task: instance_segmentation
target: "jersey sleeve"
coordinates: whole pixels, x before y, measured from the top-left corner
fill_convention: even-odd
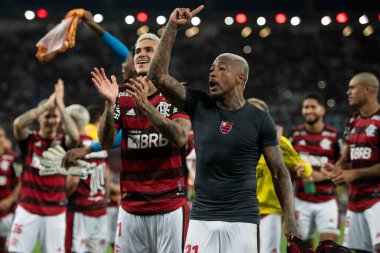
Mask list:
[[[189,120],[189,117],[185,112],[174,106],[172,106],[171,111],[172,109],[171,117],[169,117],[173,120],[177,118],[181,118]]]
[[[124,62],[125,62],[126,58],[130,53],[130,52],[126,46],[119,40],[108,32],[106,32],[101,38],[102,41],[109,50],[115,59],[121,64]]]
[[[310,176],[312,172],[312,168],[310,164],[309,164],[303,160],[302,159],[296,151],[290,142],[286,137],[282,136],[280,140],[280,146],[284,159],[285,164],[287,168],[293,170],[291,171],[295,171],[295,166],[298,164],[305,166],[305,171],[303,175],[304,179]]]
[[[120,130],[121,126],[122,126],[121,121],[122,123],[121,118],[121,113],[119,103],[119,99],[117,99],[115,104],[114,107],[114,125],[117,130]]]
[[[276,129],[273,120],[269,114],[266,114],[262,122],[260,129],[260,144],[261,148],[264,148],[278,145],[278,139]]]

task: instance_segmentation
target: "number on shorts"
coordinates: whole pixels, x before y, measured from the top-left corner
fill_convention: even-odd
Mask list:
[[[193,245],[195,246],[190,245],[186,245],[185,250],[187,251],[184,253],[198,253],[198,245]]]
[[[121,237],[121,232],[122,222],[120,222],[117,224],[118,232],[118,236]]]

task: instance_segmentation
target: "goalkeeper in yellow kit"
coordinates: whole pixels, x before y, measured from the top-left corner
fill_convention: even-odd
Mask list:
[[[260,252],[267,253],[280,253],[281,236],[282,226],[282,210],[275,192],[270,171],[265,162],[263,155],[261,155],[256,168],[257,184],[257,190],[261,220],[260,223]],[[295,172],[296,176],[300,176],[306,179],[312,175],[312,169],[311,165],[302,160],[288,139],[282,135],[282,128],[277,126],[277,130],[280,146],[286,167],[291,171]],[[269,113],[269,109],[265,102],[256,98],[252,98],[247,100],[251,104],[268,113]]]

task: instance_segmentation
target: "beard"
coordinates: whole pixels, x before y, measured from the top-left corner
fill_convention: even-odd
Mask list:
[[[313,125],[319,121],[321,117],[319,116],[317,116],[313,119],[308,119],[310,120],[306,119],[305,118],[305,122],[310,125]]]

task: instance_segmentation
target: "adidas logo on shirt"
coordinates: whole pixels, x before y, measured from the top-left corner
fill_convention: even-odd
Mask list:
[[[131,109],[126,112],[126,116],[136,116],[136,114],[133,108]]]

